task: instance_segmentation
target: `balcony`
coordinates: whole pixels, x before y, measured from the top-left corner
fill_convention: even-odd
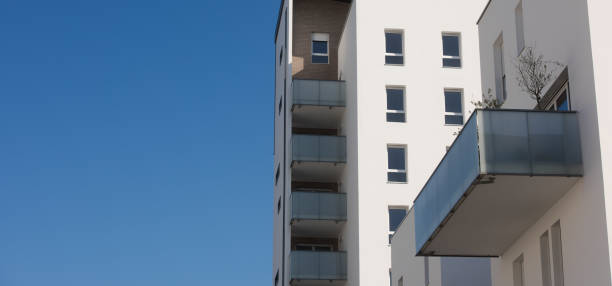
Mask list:
[[[309,235],[322,236],[334,236],[338,234],[347,218],[347,212],[346,193],[320,192],[294,191],[291,195],[291,214],[292,234],[298,236],[305,236]]]
[[[291,285],[317,285],[320,283],[327,285],[341,285],[347,280],[347,261],[346,252],[303,251],[292,251],[290,256],[291,262],[290,276],[291,278]]]
[[[344,108],[346,104],[346,90],[344,81],[305,80],[295,79],[293,82],[293,100],[292,104],[293,118],[293,127],[338,128],[342,119]]]
[[[292,134],[292,180],[298,181],[334,182],[338,180],[342,170],[343,166],[346,162],[346,137],[340,136]]]
[[[526,230],[561,198],[583,176],[583,171],[577,114],[572,112],[545,112],[510,110],[477,110],[471,117],[414,202],[415,216],[415,237],[418,254],[426,256],[500,256]]]

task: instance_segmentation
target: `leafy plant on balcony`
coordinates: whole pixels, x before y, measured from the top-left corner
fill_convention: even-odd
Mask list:
[[[562,66],[562,64],[556,61],[546,60],[543,55],[538,53],[533,47],[526,47],[524,51],[516,58],[515,67],[518,72],[518,76],[516,77],[519,87],[537,102],[539,108],[544,89],[550,82],[552,80],[556,70]]]

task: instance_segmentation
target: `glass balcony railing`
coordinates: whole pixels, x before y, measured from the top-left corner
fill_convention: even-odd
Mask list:
[[[296,105],[330,106],[343,107],[346,105],[346,89],[344,81],[307,80],[294,79],[293,82],[293,104]]]
[[[291,280],[347,280],[347,261],[346,252],[335,252],[313,251],[291,251]]]
[[[313,162],[346,163],[346,137],[340,136],[308,135],[294,134],[292,137],[292,161]]]
[[[534,178],[557,177],[579,177],[583,175],[583,171],[577,114],[573,112],[546,112],[515,110],[477,110],[466,123],[462,131],[423,188],[415,201],[415,230],[417,250],[422,250],[425,245],[435,237],[436,230],[442,229],[456,209],[462,199],[470,189],[476,191],[482,186],[502,192],[512,192],[513,188],[507,183],[481,182],[477,181],[486,176],[505,176]],[[531,183],[535,192],[540,191],[535,183]],[[478,202],[472,202],[471,207],[478,207]],[[494,214],[482,213],[482,217]],[[535,210],[535,214],[546,210]],[[515,196],[524,195],[517,192]],[[551,200],[557,197],[550,195]]]
[[[294,191],[291,195],[292,204],[292,208],[291,212],[292,216],[292,220],[329,220],[342,221],[346,220],[347,213],[346,194],[342,193],[320,192],[298,192]]]

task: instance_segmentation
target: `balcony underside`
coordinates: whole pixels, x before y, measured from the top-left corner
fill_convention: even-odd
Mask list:
[[[303,236],[326,237],[334,237],[338,235],[341,231],[344,226],[346,220],[310,220],[294,219],[291,221],[292,227],[292,235],[297,236]]]
[[[422,249],[420,254],[430,256],[499,256],[565,194],[577,181],[579,177],[524,176],[496,175],[498,176],[485,176],[475,181],[466,194],[455,206]]]
[[[294,161],[292,164],[292,180],[295,181],[318,182],[335,182],[339,181],[345,164],[343,163],[320,162],[316,162]]]
[[[327,106],[305,105],[293,105],[293,127],[304,128],[317,128],[338,129],[342,121],[344,111],[344,107]]]

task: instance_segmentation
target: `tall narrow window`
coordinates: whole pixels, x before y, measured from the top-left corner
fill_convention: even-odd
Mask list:
[[[397,283],[398,286],[403,286],[404,285],[403,281],[403,277],[400,277],[398,281],[398,285]]]
[[[386,49],[385,56],[385,64],[390,65],[404,65],[403,48],[403,33],[399,31],[386,31],[385,34]]]
[[[280,163],[277,167],[277,169],[275,175],[275,186],[278,183],[280,175]]]
[[[279,58],[279,65],[282,65],[283,56],[284,48],[281,48]]]
[[[445,100],[445,125],[463,125],[463,113],[462,94],[462,90],[444,90]]]
[[[387,122],[405,122],[404,89],[402,88],[397,88],[389,87],[386,89],[387,97]]]
[[[399,183],[404,183],[407,181],[406,168],[406,150],[405,146],[388,146],[388,168],[387,172],[388,176],[388,182]]]
[[[279,214],[281,209],[281,205],[282,197],[283,196],[279,197],[277,204],[277,214]]]
[[[424,257],[424,278],[425,284],[423,285],[428,286],[430,283],[430,274],[429,263],[429,259],[426,255],[426,257]]]
[[[503,40],[503,35],[500,35],[496,41],[494,45],[494,64],[495,74],[496,96],[498,102],[502,103],[506,100],[507,96],[506,89],[506,77],[504,63]]]
[[[461,67],[460,42],[460,35],[456,33],[446,33],[442,35],[443,49],[443,67],[453,67],[457,68]]]
[[[391,239],[393,235],[394,234],[404,218],[405,218],[407,212],[405,208],[399,208],[395,207],[397,208],[389,208],[388,212],[389,214],[389,244],[391,244]]]
[[[522,1],[519,1],[519,3],[515,10],[515,15],[517,43],[517,53],[520,55],[523,50],[525,46],[524,31],[524,27],[523,12]]]
[[[550,254],[549,239],[549,235],[547,230],[545,233],[541,235],[540,240],[541,267],[542,273],[542,286],[552,286],[551,275]]]
[[[283,104],[283,99],[281,96],[278,107],[278,112],[280,116],[282,110]]]
[[[563,259],[562,251],[561,230],[560,221],[557,221],[551,228],[551,238],[552,252],[552,256],[554,279],[554,286],[564,286],[564,282]]]
[[[524,264],[523,255],[521,254],[513,263],[513,286],[524,286]]]
[[[325,33],[312,33],[312,64],[329,64],[329,34]]]
[[[279,282],[279,271],[277,270],[274,281],[274,285],[277,286],[278,286]]]

